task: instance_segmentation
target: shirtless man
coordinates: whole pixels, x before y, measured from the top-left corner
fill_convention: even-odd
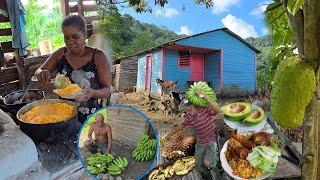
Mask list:
[[[110,152],[111,145],[112,139],[112,135],[111,126],[104,123],[104,118],[102,114],[97,114],[95,117],[95,122],[93,122],[90,126],[90,128],[88,134],[88,140],[84,142],[84,144],[85,148],[89,150],[91,153],[95,153],[99,152],[102,153],[106,153],[106,154]],[[92,139],[92,135],[93,131],[95,134],[95,140]]]

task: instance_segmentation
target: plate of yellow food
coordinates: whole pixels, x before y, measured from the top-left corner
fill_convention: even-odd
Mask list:
[[[278,161],[278,157],[281,156],[281,151],[276,142],[273,140],[271,135],[265,132],[257,132],[259,133],[254,133],[250,136],[246,135],[231,135],[231,138],[226,142],[221,150],[220,157],[222,168],[226,171],[228,175],[237,180],[242,180],[246,179],[250,180],[257,179],[264,179],[274,173],[276,169]]]
[[[73,84],[68,78],[63,75],[57,75],[54,81],[56,89],[53,90],[54,94],[55,93],[62,98],[67,99],[76,99],[79,95],[83,94],[83,89],[77,84]]]

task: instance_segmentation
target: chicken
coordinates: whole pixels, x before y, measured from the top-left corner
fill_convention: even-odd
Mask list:
[[[237,150],[233,151],[238,157],[242,159],[246,159],[247,155],[248,157],[249,151],[248,149],[243,147],[244,148],[235,149]]]
[[[233,138],[231,138],[228,143],[228,145],[227,149],[230,153],[231,151],[231,156],[236,157],[234,158],[239,158],[244,159],[248,156],[249,152],[249,150],[243,146],[240,142]]]
[[[247,136],[236,134],[238,135],[231,134],[232,139],[233,138],[239,142],[245,147],[250,150],[254,147],[254,143],[250,141],[247,137]]]
[[[259,132],[257,133],[253,133],[250,139],[251,139],[251,140],[255,146],[262,145],[269,146],[271,144],[270,139],[270,137],[268,133],[264,132]]]

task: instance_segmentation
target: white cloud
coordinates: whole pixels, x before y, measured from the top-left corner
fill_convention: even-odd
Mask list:
[[[232,6],[237,4],[240,1],[238,0],[213,0],[214,6],[213,4],[212,13],[215,14],[219,14],[223,12],[228,12],[229,10],[228,8]]]
[[[250,15],[256,16],[260,16],[265,12],[267,5],[262,5],[258,6],[258,7],[253,9],[249,14]]]
[[[194,33],[187,27],[189,26],[181,26],[180,28],[180,32],[177,33],[181,35],[183,34],[186,35],[190,35]]]
[[[262,16],[266,9],[268,4],[269,4],[273,1],[265,1],[261,3],[258,5],[259,6],[255,8],[248,14],[254,16],[258,16],[260,18],[264,17]]]
[[[257,37],[258,35],[256,31],[255,30],[253,25],[249,24],[240,18],[236,18],[236,17],[230,14],[229,14],[223,18],[222,19],[221,21],[224,25],[226,27],[243,38],[252,37]]]
[[[158,16],[163,16],[167,18],[171,18],[173,16],[179,15],[179,13],[177,9],[173,8],[165,7],[166,8],[159,9],[154,13]]]
[[[264,26],[261,30],[261,32],[262,36],[266,35],[268,33],[268,29],[265,27]]]

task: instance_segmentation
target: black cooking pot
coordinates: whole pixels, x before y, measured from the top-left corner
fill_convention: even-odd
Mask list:
[[[74,135],[78,133],[79,127],[77,113],[75,113],[75,116],[68,119],[69,120],[54,123],[38,124],[34,124],[22,121],[20,118],[20,115],[26,112],[36,105],[40,105],[50,103],[66,103],[73,106],[77,108],[76,104],[70,101],[63,100],[59,99],[45,99],[47,100],[36,101],[28,104],[24,106],[18,111],[17,116],[20,125],[20,129],[31,138],[35,141],[38,142],[49,141],[54,142],[58,142],[63,138],[67,136]]]
[[[22,102],[23,103],[15,104],[13,103],[17,101],[22,97],[22,96],[25,91],[23,90],[15,91],[8,94],[3,98],[1,96],[0,103],[0,107],[5,111],[9,113],[14,116],[13,120],[14,120],[17,125],[19,125],[18,122],[15,117],[17,113],[21,108],[31,102],[42,100],[45,98],[44,92],[37,89],[30,89],[24,98]]]

